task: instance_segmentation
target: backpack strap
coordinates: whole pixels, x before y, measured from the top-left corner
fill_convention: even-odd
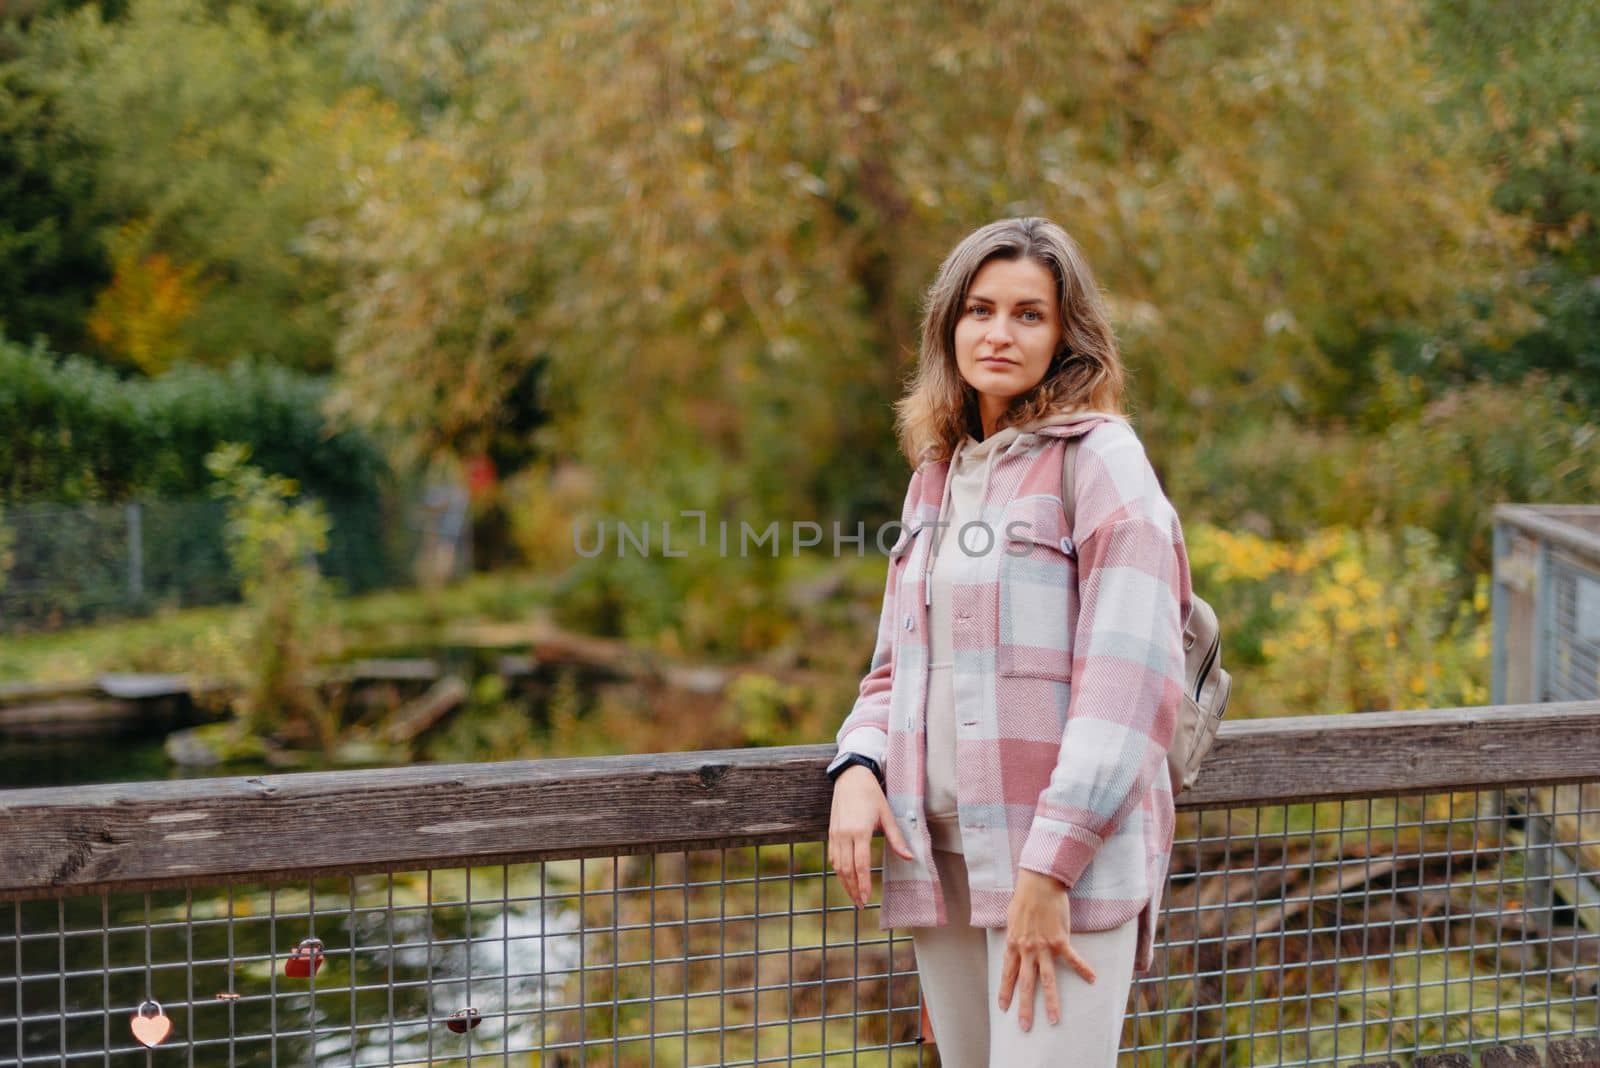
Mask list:
[[[1075,467],[1078,451],[1083,435],[1078,435],[1066,440],[1063,452],[1061,490],[1061,498],[1067,522],[1068,537],[1071,538],[1075,523]],[[1076,555],[1076,541],[1072,540],[1073,554]]]

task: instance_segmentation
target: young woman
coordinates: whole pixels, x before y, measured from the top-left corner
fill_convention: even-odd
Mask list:
[[[897,407],[900,443],[913,468],[889,569],[873,657],[853,709],[839,731],[829,843],[830,863],[858,907],[871,896],[871,836],[881,828],[887,840],[881,925],[912,928],[921,981],[942,1061],[946,1066],[1114,1065],[1132,975],[1148,970],[1172,841],[1173,803],[1164,761],[1181,702],[1190,577],[1180,524],[1120,406],[1124,372],[1094,279],[1073,239],[1048,219],[1020,218],[989,223],[964,239],[945,260],[927,296],[917,372]],[[1061,498],[1066,441],[1078,436],[1071,529]]]

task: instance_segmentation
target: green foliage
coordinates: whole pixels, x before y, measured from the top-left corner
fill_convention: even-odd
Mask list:
[[[154,380],[124,379],[80,357],[55,357],[40,344],[24,346],[0,338],[0,426],[0,501],[21,503],[38,500],[78,504],[196,498],[208,492],[204,456],[224,440],[245,443],[265,469],[292,478],[327,503],[336,525],[323,563],[356,591],[386,584],[407,572],[409,532],[390,515],[398,487],[376,444],[355,431],[330,432],[321,413],[327,382],[268,364],[242,360],[222,370],[185,366]],[[205,509],[189,509],[185,524],[147,530],[147,574],[153,579],[174,571],[182,560],[199,571],[220,542],[220,516]],[[72,571],[105,554],[84,541],[77,564],[70,559],[73,534],[64,527],[61,538],[39,543],[30,553],[46,552],[54,563],[30,556],[33,573]],[[147,513],[154,525],[165,513],[153,505]],[[84,604],[104,602],[102,595],[84,593]],[[59,604],[69,618],[80,614],[69,605]]]
[[[299,489],[294,480],[268,474],[248,463],[249,449],[229,442],[205,457],[206,469],[218,480],[213,492],[228,502],[226,535],[229,556],[242,587],[249,612],[249,633],[242,654],[248,681],[235,709],[242,727],[250,735],[287,734],[298,741],[316,740],[330,753],[339,727],[308,680],[315,650],[327,648],[330,593],[316,566],[315,555],[326,548],[330,523],[326,512],[316,501],[294,501]]]
[[[859,633],[858,597],[791,604],[786,591],[808,561],[573,558],[567,524],[578,515],[657,521],[692,507],[739,522],[880,519],[892,514],[905,480],[888,431],[925,284],[951,241],[990,216],[1041,211],[1077,235],[1106,290],[1131,369],[1140,429],[1185,519],[1305,547],[1332,527],[1364,531],[1332,556],[1379,576],[1427,560],[1442,605],[1469,603],[1488,564],[1488,517],[1495,501],[1593,500],[1600,491],[1599,229],[1596,8],[1582,0],[1296,4],[1255,11],[1170,0],[1044,12],[1013,0],[954,9],[781,2],[529,9],[508,0],[453,2],[131,0],[122,5],[51,4],[7,40],[0,82],[0,292],[9,330],[81,336],[89,312],[107,355],[162,377],[130,382],[44,350],[0,342],[0,500],[116,501],[202,492],[204,455],[227,439],[325,501],[335,520],[325,564],[360,588],[393,573],[377,488],[386,478],[373,438],[404,461],[487,453],[510,476],[499,502],[527,562],[557,574],[562,621],[675,651],[849,663],[860,656],[821,632]],[[1261,658],[1272,627],[1312,633],[1275,606],[1267,581],[1239,594],[1245,662]],[[338,367],[330,384],[234,358],[245,352],[299,367]],[[374,438],[327,432],[324,401]]]
[[[1233,675],[1240,716],[1300,715],[1487,704],[1491,630],[1487,575],[1478,576],[1470,601],[1457,602],[1452,593],[1461,583],[1456,566],[1439,551],[1438,539],[1423,529],[1405,528],[1396,536],[1379,529],[1327,528],[1298,543],[1277,542],[1205,524],[1187,526],[1195,584],[1226,622],[1224,661]]]
[[[1361,332],[1404,319],[1437,329],[1459,312],[1462,291],[1503,289],[1519,233],[1491,209],[1489,183],[1458,130],[1433,121],[1440,77],[1421,60],[1413,11],[1390,3],[1278,6],[1269,16],[1186,4],[1098,5],[1055,19],[1011,3],[925,19],[906,7],[763,3],[622,11],[552,10],[533,33],[519,5],[486,1],[454,21],[454,5],[338,6],[373,44],[368,63],[421,107],[415,132],[369,173],[367,208],[330,231],[326,251],[352,273],[340,348],[341,410],[427,453],[497,423],[506,386],[534,358],[547,358],[557,427],[540,442],[602,474],[608,504],[670,501],[677,507],[748,506],[805,518],[814,510],[853,517],[893,508],[904,474],[890,447],[888,406],[904,370],[920,293],[949,243],[980,220],[1025,210],[1056,215],[1080,240],[1109,292],[1137,378],[1136,403],[1161,415],[1148,430],[1156,450],[1284,404],[1315,412],[1315,390],[1343,388],[1334,364],[1367,359]]]
[[[1483,381],[1427,398],[1415,380],[1393,382],[1389,392],[1398,417],[1372,434],[1307,426],[1286,418],[1241,426],[1228,434],[1195,441],[1167,467],[1169,491],[1185,521],[1203,521],[1290,539],[1304,538],[1321,527],[1379,525],[1395,536],[1408,526],[1424,529],[1439,537],[1441,553],[1461,568],[1455,596],[1469,596],[1473,577],[1492,568],[1490,534],[1493,505],[1500,502],[1577,503],[1600,499],[1600,436],[1591,414],[1563,398],[1563,384],[1533,373],[1515,387]]]
[[[1495,206],[1526,222],[1526,245],[1538,261],[1521,281],[1540,320],[1500,345],[1469,342],[1460,346],[1456,358],[1426,346],[1417,348],[1419,372],[1433,381],[1481,378],[1513,383],[1530,370],[1544,370],[1564,379],[1573,396],[1592,411],[1600,411],[1600,293],[1592,282],[1600,267],[1600,13],[1587,0],[1550,0],[1530,8],[1500,0],[1427,0],[1430,47],[1441,66],[1451,72],[1456,90],[1446,99],[1445,111],[1474,133],[1477,154],[1496,176]]]
[[[51,101],[50,136],[86,147],[92,166],[93,192],[80,183],[66,190],[72,205],[113,223],[138,223],[138,240],[123,250],[122,315],[136,321],[146,318],[139,267],[157,257],[201,283],[194,306],[172,322],[156,361],[184,358],[223,365],[245,352],[307,370],[327,370],[332,359],[336,273],[309,253],[309,236],[320,219],[339,210],[346,193],[338,162],[355,162],[383,137],[384,124],[364,94],[344,82],[337,29],[305,7],[180,0],[135,0],[114,20],[92,6],[34,19],[16,67],[32,93]],[[103,353],[117,360],[149,367],[152,357],[138,350],[138,334],[110,329],[101,335]]]
[[[250,615],[244,605],[218,605],[167,611],[147,618],[123,620],[59,631],[8,635],[0,645],[0,682],[80,680],[115,670],[159,673],[209,672],[213,666],[212,636],[243,634]],[[490,575],[474,575],[431,595],[412,589],[397,589],[335,599],[330,606],[332,627],[343,637],[343,648],[353,655],[380,655],[434,648],[445,639],[444,626],[474,621],[523,622],[545,606],[548,580],[531,574],[502,572]]]
[[[13,548],[15,537],[13,530],[6,524],[4,509],[0,507],[0,592],[5,589],[7,579],[14,562]]]
[[[0,37],[0,330],[23,339],[42,334],[59,347],[78,348],[84,340],[84,321],[96,292],[110,276],[98,232],[105,221],[96,201],[96,174],[92,151],[60,117],[60,100],[34,83],[18,63],[5,60],[17,45]]]
[[[806,688],[759,672],[740,673],[730,684],[724,697],[723,717],[743,736],[745,745],[770,745],[779,744],[793,737],[798,711],[808,707],[810,693]]]
[[[0,440],[0,500],[117,501],[133,496],[186,496],[205,492],[208,481],[202,458],[222,440],[247,443],[258,460],[273,471],[299,479],[308,489],[326,497],[372,499],[388,468],[377,446],[357,433],[328,431],[321,413],[327,381],[261,362],[242,360],[220,370],[186,366],[154,380],[124,379],[80,357],[52,355],[41,343],[27,346],[0,339],[0,421],[9,431]]]
[[[466,707],[451,716],[443,730],[433,732],[425,742],[425,756],[431,761],[444,763],[506,760],[529,757],[530,733],[529,713],[524,702],[511,699],[507,693],[503,675],[492,674],[482,676],[474,682]]]

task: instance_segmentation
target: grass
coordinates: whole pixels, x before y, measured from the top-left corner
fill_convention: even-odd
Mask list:
[[[247,622],[247,608],[237,604],[164,611],[152,616],[44,633],[8,635],[0,645],[0,682],[63,682],[90,679],[102,673],[124,671],[204,674],[216,635],[241,632]],[[527,620],[548,604],[549,579],[525,571],[474,575],[432,594],[416,589],[382,591],[335,601],[333,623],[344,638],[336,655],[438,643],[449,623],[465,619],[497,622]]]

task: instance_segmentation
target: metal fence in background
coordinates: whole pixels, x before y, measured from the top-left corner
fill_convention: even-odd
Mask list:
[[[1499,505],[1494,512],[1494,668],[1493,699],[1496,703],[1600,699],[1600,505]]]
[[[225,550],[225,502],[208,498],[138,500],[121,504],[10,503],[0,508],[0,632],[21,627],[43,628],[144,614],[158,607],[177,608],[221,603],[237,599],[240,587]],[[466,494],[457,487],[435,485],[413,500],[323,500],[331,521],[329,545],[318,561],[321,572],[350,593],[412,583],[422,567],[445,580],[465,572],[471,563]]]
[[[406,769],[0,793],[0,895],[13,899],[0,934],[0,1047],[23,1064],[435,1064],[644,1065],[938,1063],[923,1031],[908,932],[880,933],[874,908],[856,911],[825,871],[828,746]],[[1600,702],[1569,705],[1423,711],[1229,724],[1180,815],[1154,970],[1136,983],[1123,1037],[1124,1065],[1342,1065],[1600,1033],[1600,750],[1572,744],[1600,729]],[[131,1024],[145,1002],[159,1002],[173,1033],[152,1051],[135,1043]]]

